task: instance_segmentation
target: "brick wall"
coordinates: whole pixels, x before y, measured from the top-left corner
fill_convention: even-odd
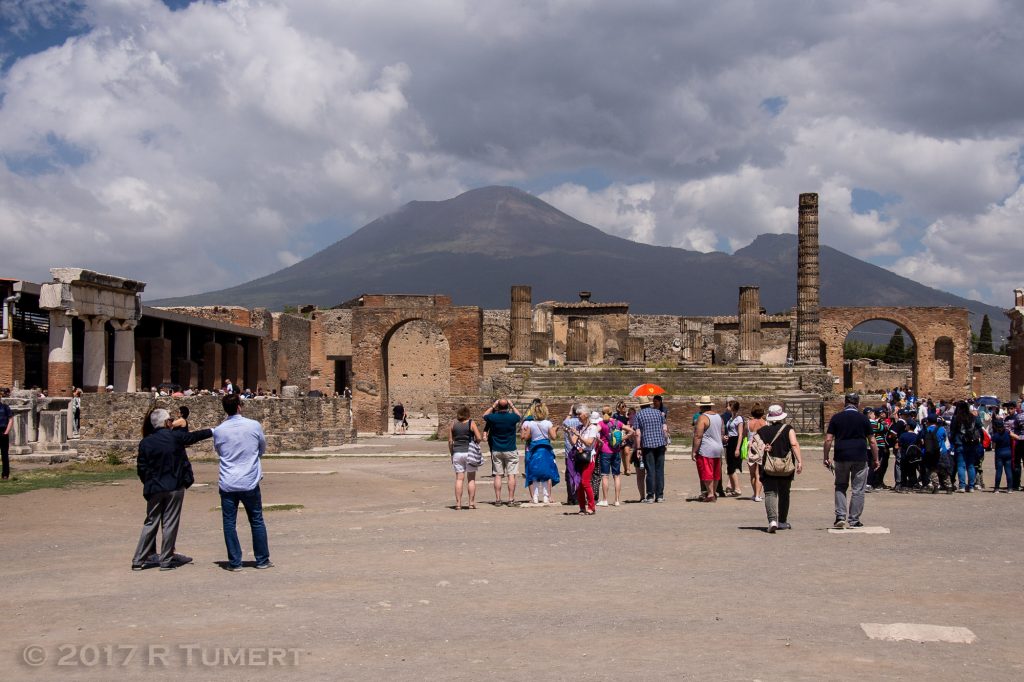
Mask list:
[[[190,425],[193,430],[214,427],[225,418],[219,396],[199,396],[155,399],[149,394],[87,394],[82,397],[81,438],[77,446],[80,456],[93,459],[105,457],[108,452],[116,452],[133,459],[141,436],[142,418],[155,404],[166,408],[175,416],[181,404],[190,408]],[[306,398],[302,399],[263,399],[244,402],[242,409],[244,416],[260,421],[266,434],[269,452],[300,451],[316,447],[339,446],[351,440],[349,400],[341,398]],[[190,454],[213,455],[212,441],[208,440],[189,448]]]
[[[1003,355],[974,353],[972,357],[973,391],[978,395],[994,395],[1005,401],[1014,397],[1010,383],[1010,356]]]
[[[410,417],[430,417],[437,414],[437,403],[448,396],[450,389],[450,353],[447,339],[441,329],[432,323],[422,320],[414,320],[404,324],[392,334],[387,347],[387,370],[389,401],[391,405],[402,403]]]
[[[290,314],[274,314],[279,326],[279,340],[276,347],[278,355],[277,370],[283,384],[298,386],[301,391],[310,391],[310,375],[311,321],[301,316]]]
[[[0,340],[0,387],[10,388],[17,384],[23,387],[25,379],[25,371],[24,348],[22,342],[13,339]]]
[[[667,315],[642,315],[630,314],[629,319],[629,336],[640,337],[644,338],[645,361],[650,364],[667,363],[677,363],[681,358],[682,336],[679,316]]]

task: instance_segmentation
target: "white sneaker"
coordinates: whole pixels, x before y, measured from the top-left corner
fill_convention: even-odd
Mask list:
[[[532,498],[532,503],[535,504],[539,504],[539,499],[537,495],[534,495]]]
[[[778,523],[775,521],[770,521],[768,529],[768,533],[775,534],[778,528]]]
[[[619,501],[615,501],[613,506],[617,507],[620,506],[620,502]],[[1008,490],[1007,492],[1009,492]]]
[[[547,505],[550,504],[550,500],[548,496],[546,494],[543,498],[543,504]]]
[[[763,497],[759,496],[755,496],[751,499],[756,502],[761,502],[763,501]]]
[[[607,500],[602,500],[598,502],[597,501],[596,506],[600,506],[605,507],[609,506],[609,504]]]

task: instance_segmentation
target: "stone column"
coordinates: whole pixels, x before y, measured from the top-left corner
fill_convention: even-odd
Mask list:
[[[624,360],[623,364],[629,366],[644,366],[645,362],[645,354],[644,339],[641,337],[628,337],[626,341],[625,348]]]
[[[50,396],[61,396],[70,395],[73,387],[73,353],[71,319],[63,310],[50,310],[49,315],[49,343],[47,389]]]
[[[798,226],[799,245],[798,250],[797,333],[797,365],[820,365],[819,314],[819,292],[820,286],[818,220],[818,195],[814,193],[804,193],[799,195]]]
[[[739,290],[739,308],[738,315],[739,337],[739,365],[760,365],[761,345],[759,286],[741,286]]]
[[[148,383],[144,388],[149,389],[172,381],[172,343],[170,339],[161,338],[149,339],[150,357]]]
[[[510,331],[510,349],[509,364],[523,366],[532,364],[531,338],[532,326],[532,290],[530,286],[516,285],[511,288]]]
[[[202,383],[201,388],[212,390],[217,390],[222,388],[223,377],[222,374],[222,350],[221,345],[215,342],[208,342],[203,345],[203,352]]]
[[[104,392],[107,384],[107,376],[106,357],[107,359],[105,325],[109,318],[102,316],[83,316],[83,321],[85,325],[83,360],[84,364],[83,375],[83,392]]]
[[[117,320],[111,322],[114,329],[114,356],[113,379],[112,383],[115,391],[133,393],[137,391],[136,366],[136,356],[134,332],[138,322],[134,320]]]
[[[240,344],[234,343],[226,343],[222,345],[222,363],[221,363],[223,379],[230,379],[236,388],[240,388],[244,386],[244,375],[245,369],[243,348]]]
[[[704,364],[704,359],[702,337],[701,322],[697,320],[683,319],[681,323],[682,342],[681,365],[695,366]]]

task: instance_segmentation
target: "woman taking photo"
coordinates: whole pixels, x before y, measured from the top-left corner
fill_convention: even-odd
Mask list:
[[[592,423],[593,415],[582,409],[578,414],[580,425],[578,430],[569,426],[565,426],[566,432],[573,449],[571,453],[576,471],[580,476],[580,480],[577,490],[577,499],[580,509],[580,514],[591,515],[597,513],[592,480],[597,457],[597,449],[600,439],[600,428],[596,423]]]
[[[470,418],[470,411],[468,406],[463,404],[459,407],[455,419],[450,423],[448,440],[455,477],[455,510],[461,510],[464,484],[468,479],[468,509],[475,509],[475,497],[476,489],[475,476],[477,468],[480,464],[480,460],[474,462],[470,455],[471,443],[475,445],[481,441],[481,435],[476,425]]]

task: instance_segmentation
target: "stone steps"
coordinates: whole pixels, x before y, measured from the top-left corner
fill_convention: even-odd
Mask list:
[[[752,395],[800,392],[802,371],[784,368],[687,368],[676,370],[645,370],[580,368],[575,370],[528,370],[523,393],[539,395],[626,395],[634,387],[642,383],[655,383],[666,389],[666,393],[672,395],[726,394]]]

